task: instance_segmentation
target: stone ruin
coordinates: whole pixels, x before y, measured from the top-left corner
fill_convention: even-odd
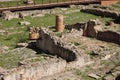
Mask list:
[[[29,30],[29,39],[32,40],[38,39],[39,35],[39,30],[42,28],[36,28],[33,26],[34,27],[30,27]]]
[[[90,20],[86,23],[79,23],[71,25],[66,25],[65,28],[70,30],[74,29],[81,30],[82,28],[83,34],[81,35],[94,38],[105,41],[110,42],[111,42],[115,43],[120,44],[120,32],[115,31],[107,30],[102,29],[101,25],[102,27],[102,23],[98,20]]]
[[[0,13],[0,18],[1,18],[5,20],[10,20],[14,18],[20,18],[24,19],[24,17],[29,16],[33,17],[31,18],[38,17],[42,17],[46,14],[58,14],[63,13],[68,14],[76,12],[80,12],[80,9],[79,8],[74,10],[69,10],[69,12],[67,8],[62,8],[58,9],[54,8],[56,9],[51,9],[39,10],[35,10],[21,11],[14,11],[16,12],[8,11],[4,11]]]
[[[107,9],[109,10],[105,9],[97,8],[84,8],[86,9],[81,9],[82,13],[83,12],[94,14],[100,16],[106,17],[110,17],[115,19],[120,17],[120,12],[115,11],[111,10]]]
[[[45,58],[45,61],[41,62],[34,63],[30,63],[30,64],[22,62],[20,66],[19,64],[19,67],[13,69],[6,72],[6,71],[1,72],[0,75],[0,80],[36,80],[46,76],[52,75],[56,73],[62,72],[68,69],[78,68],[76,67],[78,67],[87,65],[93,63],[88,55],[84,54],[84,52],[80,49],[78,49],[75,45],[66,43],[63,39],[59,37],[54,34],[55,32],[50,31],[49,29],[43,28],[36,28],[33,27],[29,28],[30,32],[36,33],[39,34],[37,39],[36,40],[36,46],[40,49],[47,53],[58,56],[56,57],[49,57]],[[86,36],[96,38],[102,40],[116,42],[120,43],[120,35],[120,34],[112,31],[106,31],[102,30],[101,26],[101,22],[98,20],[90,20],[86,23],[79,23],[71,25],[67,25],[66,24],[65,29],[71,30],[69,31],[74,31],[73,29],[77,30],[78,31],[82,33],[76,35],[80,36]],[[117,36],[119,39],[116,39]],[[113,40],[115,39],[117,40],[118,41]],[[107,36],[110,35],[112,36]]]
[[[74,45],[69,45],[61,40],[61,39],[53,34],[54,33],[45,28],[41,28],[40,30],[39,28],[39,38],[37,39],[36,46],[41,49],[47,53],[49,53],[53,55],[55,55],[58,57],[46,57],[44,61],[36,63],[32,63],[30,64],[22,62],[20,66],[19,64],[19,67],[13,69],[6,72],[6,71],[1,72],[0,75],[0,80],[36,80],[46,76],[52,75],[56,73],[62,72],[68,69],[75,68],[78,66],[83,66],[87,65],[90,60],[88,56],[84,54],[83,53],[82,51],[77,49]]]
[[[6,20],[10,20],[14,18],[19,18],[18,14],[17,13],[13,13],[10,11],[5,11],[1,13],[1,15],[2,19]]]

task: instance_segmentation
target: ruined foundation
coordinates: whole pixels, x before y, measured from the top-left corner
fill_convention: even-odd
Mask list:
[[[53,55],[56,55],[57,57],[56,59],[55,57],[53,58],[49,57],[45,59],[45,61],[35,63],[31,64],[23,63],[17,68],[15,68],[6,72],[7,71],[0,73],[0,80],[36,80],[46,76],[53,75],[53,74],[65,71],[65,70],[74,68],[87,65],[90,61],[89,57],[86,55],[80,50],[75,47],[76,46],[66,44],[65,42],[62,42],[62,40],[56,36],[52,34],[52,32],[47,29],[42,28],[41,30],[40,28],[39,35],[40,35],[38,39],[37,40],[36,44],[38,48],[42,49],[44,51]]]
[[[115,43],[120,44],[120,33],[112,31],[100,31],[99,33],[98,31],[97,39],[109,42],[111,42]]]
[[[81,30],[82,28],[83,32],[82,35],[83,33],[83,37],[84,36],[90,37],[105,41],[110,42],[111,42],[115,43],[120,44],[120,32],[108,30],[102,30],[101,26],[102,26],[100,21],[98,20],[91,20],[86,23],[78,23],[71,25],[66,25],[65,28],[70,30],[74,29]]]
[[[11,70],[3,72],[0,73],[0,80],[36,80],[46,76],[52,75],[56,73],[62,72],[68,69],[72,69],[77,67],[84,66],[91,63],[92,62],[89,56],[85,54],[82,50],[77,48],[76,46],[71,44],[67,44],[63,39],[55,35],[54,32],[50,31],[49,29],[43,28],[37,28],[39,31],[38,30],[39,36],[38,40],[37,38],[36,46],[40,49],[46,52],[47,53],[54,55],[56,55],[57,56],[52,58],[50,57],[45,58],[45,61],[43,61],[35,63],[27,64],[28,63],[23,63],[17,68],[15,68]],[[93,37],[101,40],[108,41],[120,44],[120,34],[116,32],[110,31],[101,31],[100,26],[100,24],[98,20],[91,20],[86,23],[79,23],[71,25],[66,25],[65,28],[70,30],[75,29],[79,31],[82,31],[83,29],[83,33],[78,35],[82,36],[82,35],[90,33],[89,37]],[[89,29],[89,27],[93,29],[95,32],[96,33],[91,33],[87,29]],[[92,25],[90,27],[90,24],[94,24]]]
[[[94,8],[85,8],[87,9],[83,9],[80,11],[85,12],[97,15],[99,16],[110,17],[115,19],[120,17],[120,13],[116,11],[107,10]]]
[[[34,64],[36,63],[32,64],[21,64],[23,65],[19,67],[11,70],[7,72],[0,74],[0,80],[36,80],[46,76],[50,75],[64,71],[65,71],[66,67],[66,65],[67,65],[65,60],[58,58],[52,58],[48,60],[46,59],[45,61],[41,62]]]

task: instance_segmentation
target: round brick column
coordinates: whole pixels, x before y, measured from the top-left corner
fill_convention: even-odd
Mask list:
[[[60,15],[60,14],[56,16],[56,31],[59,32],[63,32],[64,28],[63,21],[63,15]]]

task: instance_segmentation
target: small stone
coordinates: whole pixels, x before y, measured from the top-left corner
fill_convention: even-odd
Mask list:
[[[104,80],[114,80],[114,77],[110,75],[106,75],[108,76],[104,77]]]
[[[28,43],[19,43],[18,42],[17,47],[24,47],[28,46]]]
[[[30,25],[30,22],[26,21],[22,21],[18,23],[21,25]]]
[[[33,0],[23,0],[24,4],[33,4],[34,3]]]
[[[73,5],[68,6],[71,8],[75,8],[77,6]]]
[[[118,71],[116,71],[111,74],[115,76],[116,76],[120,74],[120,72]]]
[[[111,58],[112,55],[109,54],[105,56],[104,59],[105,60],[109,60],[107,59]]]
[[[6,46],[3,47],[4,50],[8,50],[10,48]]]
[[[114,22],[110,21],[109,23],[108,21],[108,26],[114,26],[116,24]]]
[[[36,14],[32,16],[32,18],[39,17],[44,17],[46,15],[42,14]]]
[[[95,79],[99,79],[101,77],[95,74],[88,74],[88,76],[94,78]]]
[[[5,70],[5,68],[4,70],[1,66],[0,69],[0,73],[4,72]]]

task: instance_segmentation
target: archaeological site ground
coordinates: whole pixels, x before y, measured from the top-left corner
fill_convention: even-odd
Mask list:
[[[0,0],[0,80],[120,80],[120,0]]]

